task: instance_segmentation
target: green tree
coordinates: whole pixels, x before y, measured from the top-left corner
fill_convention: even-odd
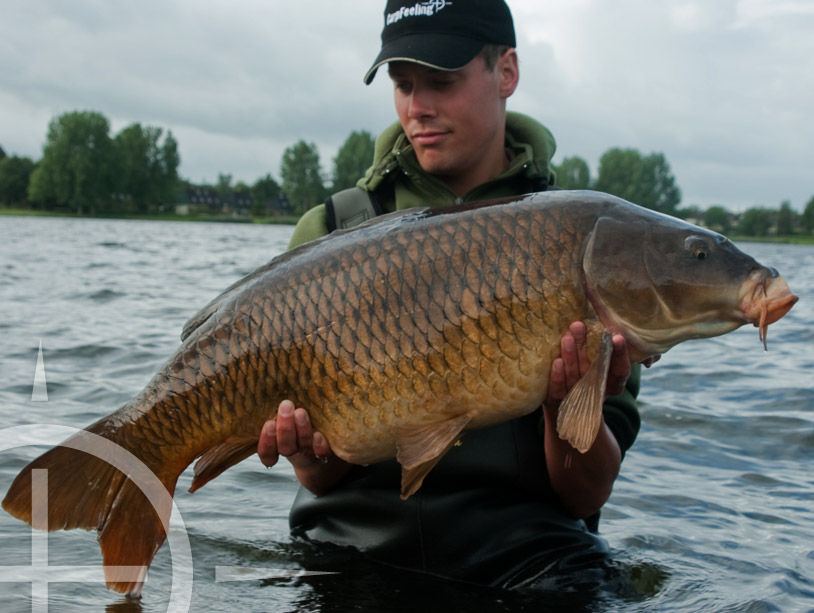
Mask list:
[[[0,148],[0,160],[1,160],[7,157],[7,155],[1,145]]]
[[[713,206],[708,209],[704,215],[704,224],[709,228],[715,231],[725,234],[729,233],[731,230],[731,225],[729,212],[724,208],[720,206]]]
[[[92,211],[109,199],[113,189],[113,144],[109,134],[109,123],[105,115],[92,111],[73,111],[54,118],[49,124],[43,156],[32,178],[29,188],[29,199],[34,202],[64,206],[81,214],[88,210]]]
[[[117,191],[129,201],[136,212],[147,213],[150,208],[155,170],[153,166],[156,157],[157,141],[161,131],[153,128],[144,128],[138,123],[134,123],[121,130],[115,137],[113,142],[116,152],[116,165],[115,169]]]
[[[745,236],[767,236],[771,220],[771,212],[767,209],[760,207],[756,207],[746,210],[742,215],[738,227],[738,233]]]
[[[612,194],[651,209],[672,215],[681,199],[681,193],[670,170],[670,166],[662,153],[655,153],[645,156],[635,149],[627,149],[613,148],[604,153],[600,160],[598,176],[593,188],[597,190]]]
[[[375,141],[372,135],[366,131],[353,131],[338,151],[333,163],[332,190],[336,192],[348,188],[353,187],[364,174],[373,162]]]
[[[578,156],[574,156],[564,158],[561,164],[555,167],[556,178],[556,185],[563,189],[575,190],[588,189],[590,186],[590,170],[586,161]]]
[[[694,219],[699,219],[703,217],[701,209],[696,205],[691,205],[689,206],[680,208],[676,208],[673,212],[673,215],[683,220]]]
[[[323,182],[318,151],[316,145],[302,140],[286,149],[283,155],[280,173],[282,180],[282,188],[286,193],[296,213],[302,213],[321,201],[325,199],[325,190]]]
[[[171,131],[168,130],[161,148],[161,156],[160,160],[161,172],[160,179],[156,189],[156,196],[159,201],[168,204],[174,204],[177,202],[179,182],[178,169],[180,162],[180,155],[178,152],[178,144]]]
[[[215,188],[220,197],[222,202],[228,202],[232,192],[232,175],[230,174],[219,173],[217,182]]]
[[[58,205],[57,195],[58,191],[53,179],[53,173],[46,173],[44,169],[44,165],[41,160],[39,164],[34,170],[30,178],[27,195],[32,208],[41,208],[48,211]]]
[[[810,234],[814,234],[814,196],[808,202],[801,217],[801,223],[802,227],[806,233]]]
[[[0,202],[7,205],[22,204],[26,202],[29,182],[36,165],[30,158],[24,157],[12,156],[0,158]]]
[[[777,236],[789,236],[793,234],[796,220],[796,215],[792,209],[789,201],[784,201],[781,204],[777,217]]]
[[[146,213],[156,209],[159,203],[173,202],[175,198],[178,165],[177,144],[169,131],[162,145],[161,138],[163,132],[161,128],[133,123],[115,136],[117,189],[132,203],[133,208],[140,213]]]
[[[268,211],[268,207],[272,200],[278,197],[280,190],[279,184],[272,178],[271,174],[266,174],[265,176],[258,179],[251,188],[252,206],[252,215],[259,217],[265,216]]]

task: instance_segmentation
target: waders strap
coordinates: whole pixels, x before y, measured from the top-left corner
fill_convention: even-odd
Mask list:
[[[338,229],[347,229],[358,225],[381,214],[382,209],[372,193],[357,187],[353,187],[338,192],[328,197],[325,203],[326,209],[326,220],[329,232]]]

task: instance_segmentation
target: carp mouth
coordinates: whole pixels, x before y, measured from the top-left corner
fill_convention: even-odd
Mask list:
[[[746,320],[759,328],[759,336],[764,346],[764,351],[767,347],[767,334],[768,326],[783,317],[794,305],[798,301],[798,297],[792,293],[785,280],[772,268],[754,271],[748,281],[739,307]]]

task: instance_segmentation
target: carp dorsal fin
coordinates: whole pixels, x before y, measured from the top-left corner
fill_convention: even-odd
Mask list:
[[[185,323],[181,333],[181,340],[183,341],[213,315],[220,307],[226,301],[244,287],[267,272],[273,266],[279,265],[276,258],[235,282],[212,300]]]
[[[192,493],[219,475],[227,469],[247,458],[257,451],[257,445],[258,441],[256,437],[251,439],[231,437],[220,443],[210,448],[202,454],[195,464],[194,469],[194,476],[188,492]]]
[[[599,354],[586,373],[568,393],[560,406],[557,421],[557,430],[560,438],[566,440],[581,453],[587,452],[595,440],[600,427],[608,373],[613,348],[611,335],[604,331],[599,346]]]
[[[275,268],[283,266],[289,262],[301,257],[310,258],[310,252],[335,243],[344,236],[346,240],[353,241],[355,237],[363,236],[366,231],[379,235],[387,234],[398,223],[408,223],[414,219],[419,219],[431,210],[427,208],[413,208],[380,215],[352,228],[337,230],[330,234],[299,245],[279,255],[252,272],[238,280],[213,299],[184,324],[181,334],[182,342],[210,318],[225,303],[232,297],[238,294],[246,287]]]
[[[459,439],[463,430],[468,424],[471,418],[467,415],[461,415],[443,421],[415,426],[394,428],[397,448],[397,459],[402,467],[401,499],[407,499],[420,488],[425,477],[430,471]]]

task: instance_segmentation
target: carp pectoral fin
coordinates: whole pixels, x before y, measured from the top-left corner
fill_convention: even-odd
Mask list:
[[[200,456],[194,466],[194,476],[189,490],[191,494],[229,468],[249,457],[257,451],[257,438],[249,440],[244,438],[236,439],[231,438],[210,448]]]
[[[613,349],[611,335],[605,332],[600,342],[599,354],[587,372],[568,393],[558,409],[557,430],[560,438],[566,440],[581,453],[587,452],[596,438],[601,422],[608,372]]]
[[[441,422],[412,427],[398,427],[394,429],[397,448],[397,459],[402,467],[402,475],[401,498],[405,500],[419,489],[425,477],[447,452],[458,440],[462,432],[469,422],[471,418],[465,414]]]

